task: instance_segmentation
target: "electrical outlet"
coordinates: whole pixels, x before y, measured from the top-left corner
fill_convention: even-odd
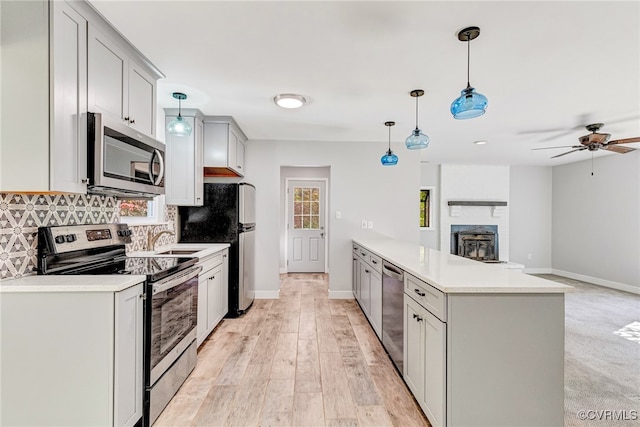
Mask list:
[[[532,255],[530,252],[527,256],[528,261],[529,260],[532,260]]]
[[[361,228],[364,229],[368,228],[367,227],[367,222],[366,220],[362,220],[361,224]]]
[[[372,229],[374,228],[373,225],[373,221],[368,221],[367,226],[368,229]]]
[[[341,219],[341,211],[337,210],[335,213],[335,218],[337,219]]]

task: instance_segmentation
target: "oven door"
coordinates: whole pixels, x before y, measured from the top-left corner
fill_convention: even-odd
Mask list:
[[[150,359],[150,373],[146,386],[152,386],[193,341],[196,337],[198,275],[202,268],[198,266],[180,272],[161,281],[149,284],[147,292],[149,316],[146,332],[150,338],[150,343],[148,355]]]

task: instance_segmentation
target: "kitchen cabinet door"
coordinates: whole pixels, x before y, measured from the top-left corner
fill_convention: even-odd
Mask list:
[[[222,266],[218,264],[209,275],[207,287],[208,296],[207,315],[207,330],[212,331],[222,318],[221,311],[222,313],[222,302],[221,300],[222,292],[221,288],[222,284]]]
[[[439,427],[446,425],[445,420],[446,372],[446,324],[442,322],[436,317],[429,312],[425,310],[424,315],[424,336],[424,398],[420,403],[432,426]]]
[[[360,289],[360,304],[363,311],[368,318],[370,318],[371,298],[371,268],[364,262],[360,261],[360,275],[359,279]]]
[[[425,310],[416,302],[405,294],[404,297],[404,352],[403,360],[404,372],[404,380],[416,399],[420,403],[424,401],[425,369],[425,358],[424,354],[425,344],[425,329],[424,324]]]
[[[370,320],[373,328],[379,338],[382,339],[382,279],[381,274],[374,270],[371,270],[370,277]]]
[[[190,136],[178,136],[165,132],[166,150],[165,195],[166,203],[170,205],[187,206],[203,206],[203,176],[202,161],[203,139],[203,124],[201,116],[198,114],[191,116],[185,114],[182,118],[194,128]],[[175,119],[177,115],[166,115],[166,124]]]
[[[114,426],[134,426],[142,416],[143,410],[142,404],[143,372],[143,294],[142,284],[117,293],[115,297],[115,321],[114,374]]]
[[[50,65],[53,74],[51,95],[53,107],[50,147],[50,175],[52,190],[74,193],[86,193],[87,177],[87,124],[86,120],[87,104],[87,20],[65,2],[55,2],[51,5],[53,9],[52,50]]]
[[[229,301],[229,265],[228,248],[223,251],[222,257],[223,261],[222,266],[222,272],[221,295],[221,308],[222,318],[227,315],[228,311]]]
[[[207,327],[208,305],[208,280],[211,270],[203,271],[199,274],[198,289],[197,323],[196,329],[197,337],[197,346],[201,345],[207,337],[209,332]]]
[[[109,114],[113,117],[126,122],[127,113],[128,83],[129,73],[127,56],[117,43],[91,25],[89,25],[88,34],[88,91],[89,111]]]
[[[156,101],[155,80],[132,60],[129,61],[128,96],[128,114],[130,126],[150,136],[155,136],[155,109]]]
[[[352,290],[354,297],[357,301],[360,301],[359,285],[360,261],[356,255],[352,255],[353,260],[352,261]]]

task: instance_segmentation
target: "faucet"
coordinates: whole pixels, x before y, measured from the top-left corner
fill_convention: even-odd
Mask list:
[[[175,232],[168,230],[163,230],[155,234],[154,233],[154,229],[150,229],[148,232],[147,239],[147,250],[151,251],[155,250],[154,248],[157,241],[163,234],[175,235]]]

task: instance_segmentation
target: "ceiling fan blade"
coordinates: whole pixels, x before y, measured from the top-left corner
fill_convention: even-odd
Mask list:
[[[581,151],[585,149],[587,149],[587,147],[580,147],[582,148],[577,148],[573,150],[567,152],[554,156],[550,157],[553,158],[555,158],[563,156],[567,154],[569,154],[576,151]]]
[[[628,143],[640,142],[640,137],[633,137],[635,138],[630,138],[614,140],[609,142],[607,145],[623,144]]]
[[[611,146],[607,145],[602,147],[602,149],[622,154],[637,150],[635,148],[618,146]]]
[[[531,150],[544,150],[549,149],[566,148],[581,148],[581,146],[556,146],[554,147],[548,147],[534,148]]]

